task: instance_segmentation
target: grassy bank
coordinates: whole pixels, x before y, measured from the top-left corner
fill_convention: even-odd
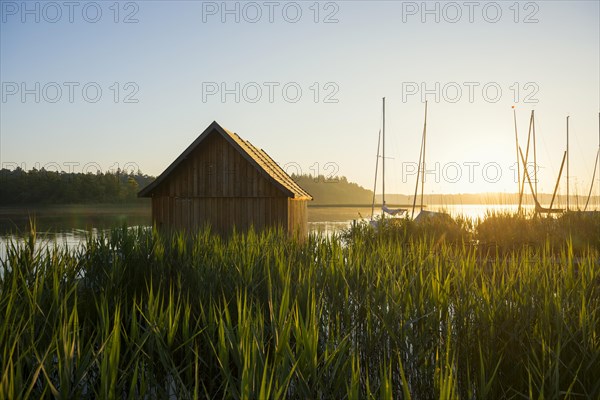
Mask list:
[[[466,245],[477,248],[479,255],[486,254],[509,254],[526,249],[536,251],[543,247],[552,254],[560,254],[568,242],[572,250],[577,255],[585,253],[592,249],[600,252],[600,212],[570,212],[554,217],[545,217],[505,212],[488,212],[485,217],[476,219],[461,217],[453,218],[443,213],[435,213],[429,218],[419,221],[408,219],[386,219],[376,231],[367,223],[361,223],[343,232],[342,237],[350,241],[355,234],[374,242],[389,241],[405,244],[423,237],[453,245]]]
[[[575,257],[572,239],[557,246],[539,245],[491,253],[431,230],[404,235],[409,226],[376,236],[364,226],[342,237],[311,236],[301,243],[288,239],[280,232],[238,235],[225,241],[205,230],[193,236],[160,234],[146,230],[115,229],[107,236],[88,239],[86,246],[72,252],[62,248],[38,249],[33,232],[24,244],[9,246],[7,257],[0,263],[0,398],[167,398],[340,398],[426,399],[477,398],[598,398],[600,394],[600,281],[599,252],[592,246],[584,246]]]

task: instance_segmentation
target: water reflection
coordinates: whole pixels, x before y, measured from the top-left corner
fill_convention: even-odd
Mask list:
[[[72,248],[82,244],[90,234],[95,235],[115,227],[151,226],[150,208],[146,205],[114,206],[101,206],[80,206],[36,208],[32,210],[14,209],[0,209],[0,257],[5,257],[7,242],[11,240],[16,241],[22,241],[27,234],[30,219],[34,219],[39,245],[55,244]],[[355,221],[368,220],[371,214],[371,207],[308,207],[308,227],[310,232],[318,232],[325,235],[330,235],[348,227]],[[502,212],[516,212],[517,205],[429,205],[426,210],[435,211],[443,211],[455,216],[461,216],[474,219],[484,217],[489,211]],[[528,205],[525,209],[532,209]]]

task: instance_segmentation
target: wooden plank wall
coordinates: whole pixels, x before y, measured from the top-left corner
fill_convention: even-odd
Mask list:
[[[194,231],[208,223],[216,233],[228,234],[232,232],[234,226],[239,230],[246,230],[251,226],[258,230],[271,226],[287,227],[287,198],[217,198],[213,197],[203,198],[198,197],[192,198],[179,198],[162,196],[164,197],[154,197],[152,201],[154,221],[158,227],[169,227],[181,230]]]
[[[289,233],[303,237],[308,234],[307,215],[307,200],[297,200],[289,198],[288,201],[288,226],[287,228]]]
[[[213,231],[225,235],[230,234],[235,226],[237,230],[247,230],[251,225],[259,230],[269,226],[280,226],[292,233],[296,231],[303,235],[307,233],[306,201],[290,199],[275,186],[218,133],[213,133],[175,169],[168,178],[155,189],[152,200],[152,211],[154,223],[159,227],[167,227],[182,230],[193,231],[209,223]]]

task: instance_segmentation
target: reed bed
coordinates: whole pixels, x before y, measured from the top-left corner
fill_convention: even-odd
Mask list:
[[[342,236],[310,235],[304,242],[288,238],[282,231],[250,232],[223,239],[204,229],[194,234],[162,233],[147,229],[114,229],[108,234],[88,238],[86,245],[74,250],[39,246],[33,230],[25,242],[11,243],[0,265],[0,399],[52,398],[153,399],[256,399],[445,399],[600,398],[600,270],[598,249],[588,245],[576,255],[572,240],[565,240],[559,248],[545,245],[492,253],[464,241],[449,241],[435,233],[407,236],[400,233],[376,236],[363,225]]]

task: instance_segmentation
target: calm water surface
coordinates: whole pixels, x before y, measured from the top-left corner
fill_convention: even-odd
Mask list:
[[[130,227],[151,225],[150,208],[146,205],[107,205],[87,206],[57,206],[37,208],[29,210],[21,208],[0,208],[0,258],[6,254],[6,248],[8,240],[19,240],[27,235],[29,219],[34,218],[40,243],[63,245],[70,247],[75,247],[82,243],[88,235],[108,230],[114,227],[126,226]],[[353,221],[368,220],[371,216],[371,207],[308,207],[309,231],[320,232],[328,235],[348,227]],[[443,211],[455,216],[462,216],[475,219],[485,216],[488,211],[509,212],[516,212],[517,205],[429,205],[426,210],[435,211]],[[380,214],[376,209],[375,215]]]

